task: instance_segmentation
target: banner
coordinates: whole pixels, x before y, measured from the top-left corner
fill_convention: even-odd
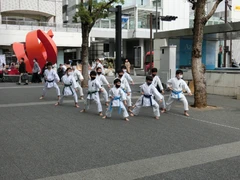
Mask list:
[[[124,28],[127,23],[129,19],[130,18],[125,16],[125,18],[123,15],[122,20],[122,28]]]

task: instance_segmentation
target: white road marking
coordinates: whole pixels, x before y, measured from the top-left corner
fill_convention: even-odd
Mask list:
[[[227,128],[235,129],[236,130],[240,130],[240,128],[227,125],[217,123],[208,121],[206,120],[199,119],[191,117],[189,117],[182,115],[169,112],[166,113],[169,114],[170,114],[181,117],[188,119],[189,119],[201,122],[210,124],[219,126]]]
[[[177,153],[166,155],[150,158],[134,161],[112,165],[104,167],[97,168],[71,173],[39,179],[37,180],[97,180],[131,180],[145,177],[181,169],[203,164],[234,157],[240,156],[240,141],[236,142],[209,147]]]

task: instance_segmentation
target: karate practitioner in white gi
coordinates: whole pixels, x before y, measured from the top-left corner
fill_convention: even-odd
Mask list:
[[[102,107],[99,96],[99,91],[102,91],[102,88],[100,83],[96,78],[96,73],[95,71],[91,71],[90,74],[90,78],[91,78],[88,82],[88,93],[85,103],[85,108],[80,112],[86,112],[86,110],[88,110],[90,106],[91,101],[94,101],[96,103],[99,115],[101,116],[103,115],[102,112]]]
[[[92,66],[92,70],[95,71],[96,71],[96,70],[99,66],[102,70],[102,74],[105,75],[105,70],[99,59],[96,59],[96,61],[94,65]]]
[[[132,78],[128,72],[127,74],[127,69],[125,65],[122,65],[121,68],[123,70],[124,74],[122,75],[128,80],[129,84],[130,82],[133,86],[134,82]]]
[[[183,75],[183,71],[181,70],[177,70],[176,73],[176,77],[173,78],[169,80],[168,79],[167,86],[171,91],[171,93],[167,102],[166,103],[166,107],[167,111],[169,111],[171,107],[171,105],[175,100],[179,100],[179,101],[183,102],[184,106],[184,114],[185,116],[189,116],[190,115],[186,112],[189,110],[188,103],[188,102],[184,94],[183,93],[183,89],[187,91],[188,95],[192,95],[191,91],[185,81],[182,79]]]
[[[56,106],[62,104],[63,102],[64,97],[68,96],[72,96],[74,97],[75,107],[79,108],[78,101],[78,97],[76,92],[77,90],[77,84],[74,77],[73,76],[72,70],[71,68],[67,68],[65,72],[65,75],[61,78],[62,82],[64,85],[62,92],[62,94],[60,100],[55,104]]]
[[[57,83],[60,81],[58,74],[52,69],[52,64],[53,63],[49,62],[47,64],[47,69],[45,70],[43,75],[44,75],[45,84],[43,89],[43,93],[41,97],[38,99],[43,99],[45,97],[47,90],[48,90],[54,87],[55,88],[57,93],[58,99],[60,98],[60,90]]]
[[[137,101],[135,105],[134,104],[134,108],[132,111],[131,116],[135,116],[139,114],[141,107],[151,107],[153,108],[153,112],[156,119],[159,119],[160,116],[159,107],[158,103],[154,100],[156,99],[159,102],[161,102],[163,98],[163,97],[157,90],[152,83],[153,79],[152,76],[147,76],[146,79],[146,84],[145,82],[142,86],[141,84],[141,90],[140,90],[142,95],[140,97]],[[155,99],[153,97],[154,95]]]
[[[157,68],[152,68],[152,75],[153,79],[152,83],[154,86],[155,87],[156,87],[159,93],[164,94],[164,89],[162,85],[162,83],[159,77],[158,75],[157,77],[157,72],[158,72]],[[166,111],[166,105],[164,97],[164,95],[161,103],[160,106],[162,110],[161,113],[167,112]]]
[[[121,89],[121,80],[119,79],[115,79],[114,82],[114,87],[110,89],[109,93],[110,103],[110,104],[106,112],[106,115],[102,118],[106,119],[105,118],[111,117],[112,113],[112,110],[116,108],[118,109],[118,113],[120,114],[122,113],[124,120],[129,121],[128,117],[129,115],[124,104],[127,105],[126,100],[126,96],[125,92]]]
[[[83,99],[84,93],[83,95],[83,90],[81,86],[81,83],[84,79],[81,72],[77,69],[77,66],[73,65],[72,67],[73,71],[72,74],[73,72],[73,77],[74,77],[76,81],[77,89],[79,91],[79,95],[80,99]]]
[[[118,73],[118,77],[115,79],[120,79],[121,81],[121,86],[122,90],[126,93],[126,97],[128,109],[129,112],[131,112],[132,103],[131,98],[131,89],[129,84],[127,80],[123,75],[124,74],[123,70],[119,70]]]
[[[105,103],[106,106],[110,105],[107,103],[109,103],[108,94],[106,90],[103,85],[105,84],[109,87],[107,88],[110,88],[110,85],[106,78],[102,73],[102,71],[101,67],[98,67],[96,70],[97,74],[96,78],[100,83],[102,90],[102,92],[99,92],[99,95],[102,95],[104,99]]]

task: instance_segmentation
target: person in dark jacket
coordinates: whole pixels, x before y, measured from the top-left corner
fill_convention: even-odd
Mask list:
[[[19,71],[20,73],[18,85],[21,85],[21,82],[22,78],[25,79],[25,84],[23,85],[28,85],[28,76],[26,72],[26,64],[24,62],[24,58],[21,58],[19,67]]]

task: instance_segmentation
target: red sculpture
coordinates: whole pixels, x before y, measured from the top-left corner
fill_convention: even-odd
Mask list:
[[[29,32],[26,37],[26,41],[23,45],[23,43],[15,42],[12,46],[15,54],[19,62],[20,58],[24,58],[24,61],[26,65],[26,69],[28,73],[32,73],[33,64],[33,60],[35,57],[38,61],[40,68],[42,69],[46,63],[46,61],[51,62],[54,64],[57,62],[57,48],[55,42],[52,40],[53,34],[52,30],[50,30],[46,33],[41,30],[36,30]]]

